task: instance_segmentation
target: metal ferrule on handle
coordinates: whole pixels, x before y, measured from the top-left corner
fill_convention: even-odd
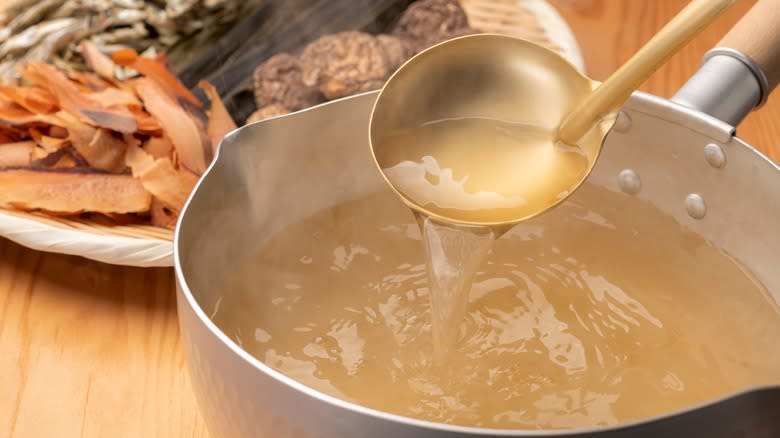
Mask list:
[[[750,10],[716,47],[705,54],[703,66],[678,92],[671,100],[680,104],[714,116],[734,126],[738,125],[747,114],[764,103],[772,91],[780,82],[780,35],[777,31],[777,24],[780,20],[780,0],[758,0]]]
[[[698,72],[688,80],[672,98],[673,101],[682,105],[711,115],[736,127],[753,109],[759,107],[766,99],[769,93],[765,76],[762,83],[761,79],[764,75],[747,56],[733,49],[723,48],[716,48],[706,54],[702,65]]]

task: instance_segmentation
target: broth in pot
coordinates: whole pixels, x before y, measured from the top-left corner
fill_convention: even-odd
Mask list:
[[[556,209],[518,225],[500,238],[462,242],[463,253],[478,256],[472,280],[464,282],[463,318],[441,335],[449,339],[434,349],[430,286],[420,228],[412,213],[388,190],[340,204],[292,224],[274,236],[225,283],[211,319],[229,336],[259,360],[314,389],[370,408],[421,419],[469,426],[520,429],[565,428],[612,424],[644,418],[695,405],[752,386],[780,383],[780,310],[753,276],[730,257],[649,204],[624,195],[586,184]]]

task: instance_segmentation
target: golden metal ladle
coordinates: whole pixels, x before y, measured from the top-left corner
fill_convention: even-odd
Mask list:
[[[384,86],[376,101],[370,120],[370,142],[375,161],[393,190],[414,210],[431,218],[461,225],[510,226],[554,207],[581,185],[594,166],[606,135],[614,123],[617,110],[641,83],[690,40],[737,0],[693,0],[626,63],[601,84],[586,77],[554,51],[521,39],[493,34],[470,35],[443,42],[416,55],[396,71]],[[587,159],[582,170],[563,179],[556,174],[556,183],[562,186],[547,191],[554,194],[516,208],[474,210],[440,207],[435,196],[423,199],[386,172],[404,159],[420,160],[420,155],[405,158],[398,141],[388,140],[432,122],[475,117],[512,122],[530,130],[546,127],[551,134],[544,144],[544,148],[560,148],[562,144],[577,146]],[[517,156],[497,157],[496,166],[529,175],[528,179],[538,186],[530,194],[534,196],[544,191],[546,163],[541,163],[544,154],[533,153],[528,160],[518,160]],[[465,161],[482,159],[479,143],[466,148]],[[454,175],[461,187],[469,175]],[[439,175],[424,175],[436,185]],[[463,162],[464,152],[458,150],[459,157]]]

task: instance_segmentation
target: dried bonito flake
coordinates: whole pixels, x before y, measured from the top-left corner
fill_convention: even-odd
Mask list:
[[[216,88],[207,82],[201,81],[198,86],[204,91],[211,103],[210,113],[207,128],[207,132],[212,151],[214,153],[222,138],[230,132],[238,128],[220,98]]]
[[[23,86],[0,87],[0,207],[26,210],[35,210],[58,216],[90,213],[103,215],[121,223],[150,223],[157,226],[172,227],[190,192],[212,158],[213,149],[221,138],[236,127],[215,89],[208,83],[200,83],[211,103],[208,115],[193,94],[170,72],[163,56],[145,58],[132,51],[120,51],[109,57],[88,42],[82,42],[82,46],[93,71],[63,71],[49,64],[32,62],[18,68]],[[142,74],[137,79],[121,80],[112,75],[119,65],[128,66]]]
[[[118,175],[60,170],[22,169],[8,169],[0,173],[0,205],[25,210],[41,210],[61,215],[88,212],[115,213],[142,213],[149,210],[152,198],[138,179],[128,175]]]

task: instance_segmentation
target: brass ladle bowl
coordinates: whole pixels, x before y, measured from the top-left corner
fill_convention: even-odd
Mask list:
[[[512,37],[492,34],[471,35],[446,41],[417,54],[392,75],[378,96],[370,118],[369,137],[374,159],[384,178],[405,203],[418,213],[445,222],[469,226],[508,227],[548,210],[561,202],[581,185],[595,165],[603,141],[614,122],[619,107],[643,81],[689,41],[737,0],[693,0],[626,63],[603,83],[593,82],[554,51],[528,41]],[[405,192],[387,175],[386,170],[398,164],[397,142],[389,139],[400,132],[411,132],[426,124],[443,120],[476,117],[539,126],[551,132],[549,147],[576,145],[587,159],[585,172],[573,172],[562,181],[558,178],[549,197],[499,214],[436,208],[434,212],[426,206],[431,201]],[[531,159],[517,164],[517,171],[529,175],[536,163]],[[468,149],[470,158],[479,159],[479,145],[474,145],[475,151]],[[546,168],[536,167],[536,173],[545,176],[541,184],[547,184]],[[462,179],[469,175],[455,175]]]
[[[573,65],[553,51],[523,39],[493,34],[479,34],[456,38],[432,47],[414,57],[393,75],[382,90],[375,104],[369,126],[372,151],[380,171],[397,163],[387,163],[381,150],[389,136],[397,132],[412,129],[434,120],[480,117],[498,120],[509,120],[555,128],[574,106],[586,98],[598,84],[580,73]],[[465,220],[459,217],[446,217],[421,205],[396,187],[383,171],[383,175],[392,188],[410,208],[431,218],[462,225],[499,225],[505,222],[514,223],[542,212],[538,211],[522,217],[494,217],[489,220]],[[587,157],[589,165],[583,181],[595,163],[604,137],[612,125],[614,117],[607,117],[581,139],[578,145]],[[572,191],[582,181],[572,181]]]

